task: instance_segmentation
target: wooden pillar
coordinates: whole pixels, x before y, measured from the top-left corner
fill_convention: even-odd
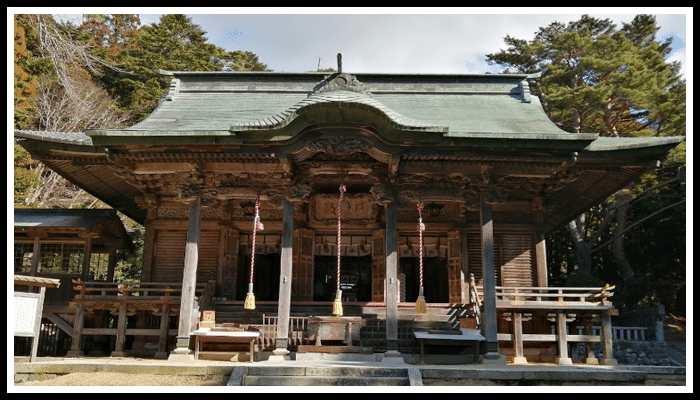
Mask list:
[[[586,352],[586,357],[585,362],[586,364],[597,365],[598,361],[595,355],[593,343],[589,341],[585,342]],[[592,318],[589,314],[583,317],[584,330],[584,334],[588,336],[593,336]]]
[[[536,235],[535,256],[536,268],[536,285],[540,287],[548,287],[548,271],[547,267],[546,244],[545,238],[542,232],[538,232]]]
[[[604,311],[601,316],[601,326],[602,344],[603,359],[601,360],[601,364],[608,365],[618,365],[617,361],[613,355],[613,344],[611,315],[610,312]]]
[[[114,272],[116,264],[117,258],[117,248],[115,247],[110,247],[109,252],[108,264],[108,268],[106,280],[108,282],[113,282],[114,280]]]
[[[85,238],[84,249],[84,256],[82,266],[82,274],[81,274],[83,281],[88,281],[89,275],[90,264],[92,245],[92,238],[93,237],[89,236]]]
[[[486,339],[486,353],[485,358],[490,359],[501,358],[498,352],[497,329],[497,317],[495,287],[494,235],[493,234],[493,222],[491,205],[485,201],[486,193],[481,192],[480,197],[481,252],[482,258],[483,296],[482,332]]]
[[[116,357],[125,357],[124,349],[126,337],[127,317],[127,308],[125,304],[121,304],[118,308],[118,318],[116,339],[115,348],[111,355],[111,356]]]
[[[141,278],[141,282],[152,282],[152,273],[155,254],[155,244],[157,236],[156,230],[151,221],[147,220],[144,225],[145,229],[143,260],[143,266]]]
[[[397,211],[398,205],[396,200],[386,204],[386,311],[386,329],[387,347],[389,356],[398,356],[398,303],[399,283],[397,278],[398,270],[398,253],[397,230]]]
[[[66,357],[79,357],[84,355],[81,349],[81,343],[82,333],[84,322],[84,317],[85,309],[83,305],[79,303],[74,317],[73,332],[70,352],[69,350]]]
[[[36,276],[38,272],[38,268],[41,255],[41,248],[40,237],[37,236],[34,241],[33,248],[33,253],[32,257],[31,264],[30,276]]]
[[[523,342],[522,319],[522,312],[514,311],[512,315],[513,329],[513,341],[515,356],[514,354],[513,364],[527,364],[527,360],[524,354]]]
[[[572,361],[568,354],[567,330],[566,323],[566,313],[561,311],[556,313],[556,329],[558,352],[559,357],[555,360],[558,364],[567,365],[571,365]]]
[[[153,358],[160,359],[167,359],[167,346],[168,334],[170,322],[170,308],[168,304],[163,304],[161,307],[160,318],[160,322],[159,329],[160,327],[159,335],[158,350]]]
[[[278,312],[278,320],[276,330],[276,341],[275,345],[274,356],[282,358],[290,352],[287,350],[288,342],[291,301],[293,266],[293,245],[294,223],[294,204],[286,199],[283,204],[283,221],[281,245],[280,268]]]
[[[188,227],[185,248],[183,279],[179,317],[179,323],[176,348],[168,359],[182,359],[181,355],[188,359],[192,357],[189,349],[190,333],[192,330],[194,317],[194,308],[198,255],[201,215],[201,196],[197,195],[193,202],[189,205]]]

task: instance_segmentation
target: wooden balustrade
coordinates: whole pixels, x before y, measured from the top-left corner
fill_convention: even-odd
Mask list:
[[[612,355],[612,344],[613,336],[610,317],[618,313],[608,299],[613,293],[614,286],[606,285],[602,288],[580,287],[511,287],[497,286],[495,291],[497,312],[501,318],[511,321],[513,333],[498,333],[498,341],[512,341],[515,354],[514,363],[526,363],[523,346],[523,342],[556,342],[559,355],[557,362],[561,364],[572,364],[568,354],[568,343],[573,342],[582,342],[586,344],[588,355],[586,363],[599,363],[593,354],[593,343],[601,343],[604,357],[601,363],[612,365],[617,364]],[[554,333],[524,333],[522,327],[523,320],[537,314],[554,322]],[[575,334],[567,332],[567,323],[576,319],[583,322],[583,333]],[[475,286],[469,290],[477,297],[483,293],[483,288]],[[600,320],[600,330],[594,333],[592,324],[593,320]],[[471,303],[478,305],[482,302],[478,298]]]
[[[142,282],[138,283],[124,282],[105,282],[95,281],[85,282],[80,279],[72,280],[76,294],[70,303],[71,307],[77,308],[74,325],[71,349],[68,356],[77,356],[82,354],[80,344],[83,335],[116,335],[116,343],[112,356],[123,356],[126,335],[159,336],[159,347],[155,357],[162,358],[167,357],[167,337],[177,335],[177,329],[170,329],[170,317],[179,313],[180,301],[182,290],[182,283],[168,282]],[[116,328],[101,327],[84,328],[85,314],[97,310],[109,311],[113,315],[118,316]],[[151,329],[140,327],[133,328],[127,327],[127,316],[132,315],[140,311],[160,317],[160,325],[158,329]],[[195,295],[198,299],[200,306],[210,303],[215,281],[211,281],[204,283],[197,283],[195,291]]]

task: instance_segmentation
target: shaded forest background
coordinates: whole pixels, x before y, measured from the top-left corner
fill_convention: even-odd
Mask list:
[[[53,20],[51,15],[14,15],[14,129],[73,131],[128,127],[148,116],[168,89],[170,77],[160,74],[158,70],[221,71],[266,71],[268,67],[249,51],[228,51],[207,42],[206,32],[184,15],[163,15],[157,23],[141,25],[138,14],[85,14],[81,25]],[[568,24],[556,22],[539,29],[532,41],[505,36],[506,49],[486,55],[488,62],[505,67],[505,73],[542,74],[530,82],[532,92],[537,95],[551,120],[570,133],[592,132],[611,137],[686,136],[686,83],[677,64],[666,62],[671,42],[656,39],[658,28],[653,15],[638,15],[618,28],[609,20],[584,16]],[[622,310],[662,305],[672,312],[684,315],[686,282],[685,141],[652,171],[547,237],[549,280],[551,286],[594,286],[609,283],[617,285],[613,302]],[[14,141],[14,204],[15,208],[108,208],[105,204],[81,190],[36,161]],[[143,226],[121,216],[136,245],[137,252],[122,256],[114,279],[139,279],[142,260]]]

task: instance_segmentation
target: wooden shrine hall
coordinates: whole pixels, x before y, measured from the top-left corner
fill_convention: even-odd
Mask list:
[[[334,73],[222,72],[164,72],[173,77],[169,89],[150,116],[130,128],[68,133],[15,131],[20,144],[52,169],[145,227],[144,264],[138,296],[131,296],[115,283],[77,281],[76,324],[92,312],[130,298],[121,315],[151,313],[161,318],[155,327],[127,326],[120,331],[123,351],[123,335],[140,337],[142,342],[157,340],[161,357],[190,356],[203,310],[215,311],[213,327],[262,331],[258,346],[283,356],[292,351],[312,351],[319,336],[328,352],[337,343],[394,356],[416,351],[418,332],[444,333],[461,328],[476,329],[483,339],[478,350],[485,360],[511,355],[524,362],[531,345],[551,347],[563,364],[568,360],[566,341],[596,342],[592,335],[566,335],[565,328],[570,319],[607,322],[615,309],[607,299],[611,288],[588,288],[582,291],[548,287],[545,235],[635,180],[685,138],[606,138],[594,133],[567,134],[548,119],[537,97],[530,94],[527,75],[349,74],[340,70]],[[313,323],[318,320],[346,322],[342,334],[334,336]],[[72,349],[81,354],[79,335]],[[81,332],[104,333],[96,327]],[[417,310],[424,299],[426,311]]]

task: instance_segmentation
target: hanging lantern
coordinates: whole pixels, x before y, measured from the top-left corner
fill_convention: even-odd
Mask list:
[[[260,220],[259,212],[260,206],[260,202],[258,198],[255,203],[255,215],[253,225],[253,231],[252,242],[251,255],[250,276],[248,288],[248,292],[246,296],[244,304],[244,308],[248,310],[255,310],[255,299],[253,291],[254,269],[255,262],[256,242],[256,237],[257,231],[261,231],[264,230],[264,227]]]
[[[342,292],[340,288],[341,250],[341,211],[343,203],[343,197],[346,190],[345,185],[341,184],[339,189],[340,191],[339,199],[337,209],[337,244],[336,248],[337,252],[337,260],[336,283],[336,296],[333,302],[332,314],[338,316],[343,316],[342,297]]]
[[[419,202],[417,205],[419,217],[418,232],[419,230],[419,292],[415,307],[416,312],[421,313],[426,313],[426,302],[424,297],[423,276],[423,233],[425,230],[425,226],[422,220],[422,211],[424,207],[423,203]]]

